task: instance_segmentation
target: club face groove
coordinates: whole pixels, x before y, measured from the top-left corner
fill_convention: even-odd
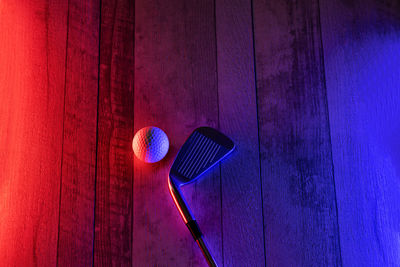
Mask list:
[[[182,184],[188,183],[194,180],[205,172],[214,165],[220,161],[234,149],[234,143],[227,137],[213,128],[205,127],[200,127],[193,132],[186,141],[180,150],[171,168],[170,174]]]

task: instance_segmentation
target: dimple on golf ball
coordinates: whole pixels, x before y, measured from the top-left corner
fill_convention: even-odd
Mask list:
[[[156,127],[151,126],[149,127],[145,127],[139,130],[135,135],[133,139],[132,146],[135,155],[139,159],[147,163],[152,163],[157,162],[164,158],[168,151],[169,147],[169,141],[167,136],[164,131]]]

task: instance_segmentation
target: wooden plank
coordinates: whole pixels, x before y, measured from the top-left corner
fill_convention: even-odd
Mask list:
[[[2,266],[56,266],[56,260],[61,167],[65,64],[66,42],[66,28],[67,6],[64,1],[26,1],[22,4],[18,1],[0,1],[0,172],[0,261]]]
[[[83,1],[69,0],[66,78],[63,146],[62,169],[58,251],[58,266],[91,266],[93,259],[94,192],[96,156],[97,100],[98,88],[99,6],[99,0]]]
[[[133,111],[134,97],[133,92],[134,70],[134,2],[126,0],[112,1],[103,0],[101,6],[100,76],[99,87],[98,153],[97,160],[95,230],[94,259],[94,266],[132,266],[131,250],[132,246],[132,217],[133,205],[132,201],[133,177],[133,156],[131,146],[133,134]]]
[[[261,165],[267,265],[272,266],[336,266],[341,264],[334,186],[326,95],[324,80],[318,1],[309,1],[269,2],[265,0],[256,0],[253,6],[254,17],[259,126],[261,157]]]
[[[251,1],[238,0],[234,1],[218,0],[216,4],[216,22],[218,78],[219,113],[220,129],[234,140],[236,146],[236,150],[229,160],[222,164],[221,173],[222,207],[223,241],[224,266],[260,266],[265,265],[263,226],[263,217],[260,172],[256,94],[254,68],[252,18]]]
[[[321,1],[321,17],[328,98],[332,140],[333,157],[337,196],[341,248],[344,266],[398,266],[400,257],[399,251],[400,243],[399,236],[400,214],[400,144],[398,140],[400,105],[400,50],[399,23],[400,5],[398,1],[372,1]]]
[[[164,160],[152,165],[147,165],[134,158],[134,178],[133,252],[134,266],[206,266],[206,262],[179,214],[168,191],[167,178],[171,164],[178,150],[192,131],[200,125],[218,126],[218,112],[215,39],[214,1],[191,1],[175,0],[171,1],[140,0],[136,2],[135,45],[135,132],[144,126],[153,125],[162,128],[168,135],[171,149]],[[218,262],[222,262],[221,218],[219,169],[214,169],[195,184],[189,185],[183,189],[186,197]]]

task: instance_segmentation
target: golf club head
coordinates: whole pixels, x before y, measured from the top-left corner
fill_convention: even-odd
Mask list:
[[[208,248],[198,225],[181,192],[180,187],[197,179],[208,170],[219,162],[234,150],[234,143],[226,136],[213,128],[207,127],[200,127],[193,132],[186,141],[180,150],[170,170],[168,182],[170,193],[184,221],[192,235],[198,244],[209,266],[215,267],[217,265]]]
[[[170,176],[180,186],[191,182],[195,180],[203,174],[213,166],[219,162],[234,150],[234,143],[226,136],[213,128],[207,127],[200,127],[193,132],[186,141],[180,150],[170,170]]]

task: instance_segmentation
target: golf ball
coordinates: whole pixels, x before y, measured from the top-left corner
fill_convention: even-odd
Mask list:
[[[139,130],[135,135],[133,139],[132,146],[134,153],[138,159],[148,163],[152,163],[157,162],[164,158],[168,151],[169,147],[169,141],[167,136],[164,131],[157,127],[149,126],[151,127],[146,127]]]

